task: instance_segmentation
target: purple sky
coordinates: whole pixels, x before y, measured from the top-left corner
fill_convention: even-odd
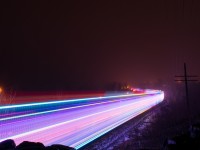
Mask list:
[[[83,1],[66,1],[62,2],[53,1],[43,2],[27,1],[21,2],[17,1],[7,2],[1,6],[1,15],[2,21],[0,30],[1,34],[1,57],[0,62],[1,66],[0,79],[0,84],[15,86],[20,89],[80,89],[101,87],[112,82],[126,82],[132,84],[153,81],[162,80],[166,82],[174,80],[174,75],[178,75],[183,73],[183,62],[187,62],[189,74],[199,75],[200,71],[199,67],[200,63],[200,0],[146,0],[136,1],[132,0],[130,1],[91,1],[87,2]]]

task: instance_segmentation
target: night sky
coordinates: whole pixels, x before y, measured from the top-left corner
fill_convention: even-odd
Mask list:
[[[178,75],[183,74],[183,63],[186,62],[190,74],[200,75],[200,0],[161,0],[101,1],[72,1],[67,0],[62,2],[52,1],[43,1],[37,2],[28,0],[23,2],[19,1],[4,2],[1,6],[1,12],[0,35],[1,39],[0,50],[0,84],[3,86],[10,86],[20,90],[52,90],[64,89],[69,90],[100,89],[113,82],[125,82],[134,85],[140,85],[140,83],[146,83],[158,81],[169,82],[174,80],[174,75]]]

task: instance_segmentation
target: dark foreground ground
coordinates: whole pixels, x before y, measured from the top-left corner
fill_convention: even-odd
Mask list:
[[[46,146],[46,147],[41,143],[38,142],[38,143],[26,141],[23,142],[18,145],[16,145],[14,141],[11,139],[9,139],[0,143],[0,150],[75,150],[74,148],[62,145],[57,144],[49,146]]]

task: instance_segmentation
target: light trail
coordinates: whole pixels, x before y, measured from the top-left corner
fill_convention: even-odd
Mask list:
[[[57,144],[61,144],[71,146],[76,148],[80,148],[86,144],[99,137],[120,125],[129,120],[142,113],[161,102],[164,98],[164,93],[161,91],[157,91],[153,90],[146,93],[140,94],[126,94],[100,97],[77,99],[58,101],[45,102],[13,105],[0,106],[0,112],[2,113],[0,117],[0,142],[9,139],[14,139],[17,145],[23,141],[43,142],[46,145]]]
[[[26,107],[35,106],[42,105],[57,104],[65,103],[78,102],[82,101],[95,100],[103,99],[116,98],[128,97],[133,96],[142,95],[144,94],[127,94],[125,95],[109,96],[89,98],[74,99],[68,100],[55,101],[45,102],[32,103],[24,104],[11,105],[5,106],[0,106],[0,110],[5,109],[15,108]]]

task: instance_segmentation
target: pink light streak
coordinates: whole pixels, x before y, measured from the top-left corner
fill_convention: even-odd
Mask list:
[[[80,102],[75,100],[69,103],[57,102],[55,103],[51,101],[51,103],[31,104],[30,106],[24,105],[20,105],[12,106],[10,110],[8,106],[4,107],[0,107],[0,112],[6,111],[10,115],[0,116],[0,133],[2,133],[0,136],[0,141],[8,139],[14,139],[17,145],[23,141],[43,142],[46,145],[57,144],[61,144],[79,148],[109,131],[138,115],[154,106],[163,101],[164,97],[164,93],[161,91],[154,91],[140,95],[126,94],[128,95],[117,95],[108,97],[100,98],[89,98],[81,99]],[[29,111],[24,108],[28,107]],[[73,106],[75,102],[77,104]]]

